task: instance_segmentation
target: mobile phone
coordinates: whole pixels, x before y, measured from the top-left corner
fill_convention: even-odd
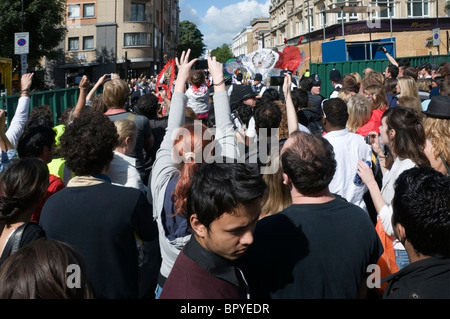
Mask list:
[[[194,63],[193,68],[195,70],[203,70],[208,69],[208,63],[206,59],[200,59],[202,60],[198,60]]]
[[[365,136],[365,142],[370,145],[371,145],[371,138],[374,139],[378,136],[375,134],[369,134]]]
[[[270,86],[282,86],[284,83],[285,76],[284,75],[282,76],[271,76],[270,79]]]
[[[111,79],[112,74],[106,74],[106,79],[109,80]]]

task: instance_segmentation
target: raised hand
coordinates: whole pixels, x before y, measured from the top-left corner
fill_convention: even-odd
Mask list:
[[[183,51],[180,58],[176,57],[176,64],[178,69],[177,78],[176,77],[174,92],[185,92],[185,83],[189,80],[193,73],[198,71],[192,70],[193,64],[199,59],[197,58],[193,59],[189,62],[189,57],[192,49],[188,49],[187,51]]]

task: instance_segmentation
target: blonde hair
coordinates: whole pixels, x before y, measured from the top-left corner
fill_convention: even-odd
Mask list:
[[[357,130],[364,125],[370,120],[372,110],[368,99],[362,95],[357,94],[352,96],[351,96],[347,104],[347,108],[349,116],[347,122],[346,126],[349,131],[356,133]]]
[[[436,118],[425,116],[423,121],[424,125],[425,133],[427,139],[431,139],[431,142],[435,150],[435,154],[436,160],[441,153],[445,160],[448,164],[450,161],[450,150],[449,146],[450,136],[450,119],[444,119]]]
[[[340,90],[337,97],[341,99],[345,102],[348,103],[349,99],[354,95],[357,93],[355,93],[350,91],[344,90]]]
[[[288,187],[288,186],[283,183],[283,171],[281,165],[280,154],[272,154],[270,161],[268,165],[273,165],[279,169],[273,174],[264,174],[263,177],[267,185],[265,192],[262,199],[262,207],[261,212],[260,219],[267,216],[275,214],[281,211],[292,204],[292,201]]]
[[[423,119],[422,106],[422,104],[420,98],[407,95],[403,96],[398,97],[398,105],[410,108],[414,110],[421,119]]]
[[[116,78],[106,82],[103,86],[103,102],[108,108],[123,108],[128,100],[130,93],[130,88],[125,80]]]
[[[405,95],[419,98],[417,82],[411,77],[407,76],[401,77],[403,78],[398,79],[398,83],[400,90],[400,96],[405,96]]]
[[[118,145],[122,145],[127,137],[133,137],[135,138],[137,134],[137,127],[134,121],[133,121],[129,119],[121,119],[114,122],[115,125],[119,136],[118,141]]]

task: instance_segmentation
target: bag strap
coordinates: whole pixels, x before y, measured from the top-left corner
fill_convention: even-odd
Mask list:
[[[136,115],[137,114],[135,114],[130,112],[128,115],[128,119],[132,120],[133,122]]]
[[[8,257],[13,254],[20,248],[20,244],[24,229],[26,225],[25,223],[17,228],[8,240],[5,246],[2,254],[0,260],[0,267]]]

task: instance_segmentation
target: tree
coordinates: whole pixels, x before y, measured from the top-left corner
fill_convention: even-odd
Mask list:
[[[215,56],[217,61],[224,63],[228,61],[229,59],[233,58],[233,53],[232,53],[230,48],[229,45],[224,43],[221,47],[217,47],[217,48],[212,50],[210,55],[213,56]]]
[[[56,49],[64,40],[67,31],[65,27],[65,20],[66,0],[2,0],[0,2],[0,40],[0,56],[13,59],[13,66],[16,67],[20,64],[20,56],[15,54],[15,33],[20,32],[29,32],[29,43],[28,64],[31,66],[38,66],[41,58],[46,57],[49,59],[53,59],[60,55],[60,50]],[[23,21],[22,18],[22,1],[23,1]],[[23,22],[23,31],[22,28],[22,20]]]
[[[178,57],[181,57],[181,53],[188,50],[190,47],[191,51],[190,57],[191,59],[200,57],[204,53],[205,49],[205,45],[203,42],[203,34],[198,30],[197,26],[193,23],[185,20],[180,22],[179,27],[179,43],[177,47],[177,51]]]

